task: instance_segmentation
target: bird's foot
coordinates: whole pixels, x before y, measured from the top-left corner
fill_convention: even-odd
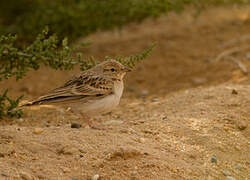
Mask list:
[[[97,130],[104,130],[104,128],[99,126],[99,125],[94,124],[92,121],[88,120],[87,121],[87,125],[91,128]]]

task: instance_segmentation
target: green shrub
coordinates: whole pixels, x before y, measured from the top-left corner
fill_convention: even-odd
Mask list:
[[[56,35],[50,35],[47,27],[42,33],[38,35],[36,39],[32,44],[28,45],[17,45],[17,36],[7,35],[9,36],[1,36],[0,39],[0,81],[15,76],[17,80],[21,78],[31,69],[36,70],[42,65],[50,67],[54,69],[62,69],[67,70],[72,68],[76,65],[80,65],[82,71],[91,68],[98,63],[92,56],[86,60],[82,60],[80,53],[77,59],[73,58],[72,54],[72,50],[68,46],[67,39],[59,40]],[[12,117],[21,117],[23,111],[19,110],[15,111],[14,109],[17,107],[20,100],[23,96],[18,97],[15,101],[7,96],[7,89],[0,97],[0,118],[5,116]],[[154,45],[144,51],[139,55],[128,57],[117,57],[116,59],[122,63],[130,67],[134,67],[136,62],[143,60],[151,51]]]
[[[5,116],[11,117],[15,117],[20,118],[22,115],[23,114],[21,110],[15,110],[14,112],[14,109],[18,106],[19,102],[23,96],[24,95],[22,95],[15,100],[12,99],[7,96],[7,94],[8,90],[4,90],[6,91],[0,96],[0,119],[4,117]]]
[[[201,8],[209,4],[247,3],[249,3],[250,0],[172,0],[62,0],[17,0],[10,0],[6,1],[0,1],[0,34],[10,34],[8,33],[18,34],[21,40],[27,42],[27,41],[32,42],[36,35],[41,32],[44,27],[48,26],[52,32],[57,34],[59,38],[68,37],[70,42],[81,36],[85,36],[100,29],[111,29],[116,27],[120,27],[130,22],[139,22],[148,17],[158,17],[163,13],[167,13],[170,11],[181,11],[185,5],[193,5],[198,8]]]
[[[132,22],[139,22],[148,17],[157,17],[164,13],[171,11],[175,11],[179,12],[183,9],[185,5],[193,5],[199,10],[203,8],[207,5],[237,3],[249,3],[250,0],[157,0],[62,0],[10,0],[6,1],[0,1],[0,80],[7,79],[12,76],[15,76],[17,80],[23,77],[31,69],[37,70],[42,65],[57,69],[62,69],[66,70],[72,68],[76,65],[80,65],[83,71],[91,67],[97,63],[93,58],[83,61],[80,54],[77,58],[72,58],[72,51],[68,46],[68,40],[63,37],[67,36],[70,42],[81,36],[85,36],[98,30],[107,29],[120,28],[125,24]],[[7,90],[0,97],[0,119],[4,116],[17,117],[21,116],[21,111],[10,111],[16,108],[22,96],[14,100],[10,99],[7,95]],[[128,57],[117,57],[117,60],[131,67],[137,62],[142,60],[149,54],[153,46],[147,49],[140,55]],[[47,26],[51,29],[50,33],[47,28],[43,30]],[[15,34],[18,34],[18,40]],[[58,35],[53,35],[55,33]]]
[[[51,67],[55,69],[64,69],[66,70],[72,68],[75,63],[77,63],[71,56],[71,51],[67,43],[67,39],[63,39],[62,41],[59,41],[56,35],[49,36],[48,29],[47,27],[41,34],[39,34],[33,43],[27,46],[23,45],[17,45],[17,36],[9,35],[0,37],[0,58],[1,62],[0,71],[0,80],[7,79],[12,76],[16,76],[17,80],[21,78],[25,73],[31,69],[38,70],[41,64]]]

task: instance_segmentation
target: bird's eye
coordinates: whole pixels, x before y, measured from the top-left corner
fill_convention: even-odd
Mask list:
[[[116,70],[113,68],[110,69],[111,72],[115,72]]]

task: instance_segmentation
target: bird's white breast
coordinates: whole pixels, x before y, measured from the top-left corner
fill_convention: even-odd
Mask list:
[[[96,101],[89,102],[86,106],[82,107],[81,110],[84,113],[91,116],[92,115],[96,115],[100,113],[105,113],[109,112],[113,109],[119,104],[120,100],[121,97],[123,92],[124,86],[122,81],[116,81],[114,84],[114,93]]]
[[[116,81],[114,84],[114,90],[115,94],[119,99],[119,101],[121,97],[123,92],[124,87],[123,82],[124,81]]]

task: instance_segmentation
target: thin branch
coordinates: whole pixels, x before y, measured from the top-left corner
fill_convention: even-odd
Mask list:
[[[250,46],[244,46],[242,47],[236,47],[226,50],[222,52],[215,58],[215,62],[217,62],[226,57],[227,56],[229,56],[235,53],[240,52],[245,50],[250,49]]]
[[[69,63],[74,65],[77,64],[84,64],[82,62],[72,61],[71,62],[63,60],[62,62],[65,63]],[[32,57],[32,55],[20,52],[16,53],[20,56],[31,57]],[[48,57],[42,56],[40,57],[43,59],[50,59]],[[58,61],[58,59],[53,59],[56,61]]]
[[[230,56],[227,56],[225,57],[231,60],[235,63],[236,63],[243,73],[248,73],[248,71],[246,67],[241,61],[234,57]]]
[[[225,48],[233,45],[240,42],[244,42],[248,40],[250,40],[250,34],[245,34],[247,35],[244,35],[239,38],[230,40],[230,41],[225,42],[219,46],[222,48]]]
[[[22,56],[28,57],[32,57],[32,55],[20,52],[17,52],[17,55]]]

